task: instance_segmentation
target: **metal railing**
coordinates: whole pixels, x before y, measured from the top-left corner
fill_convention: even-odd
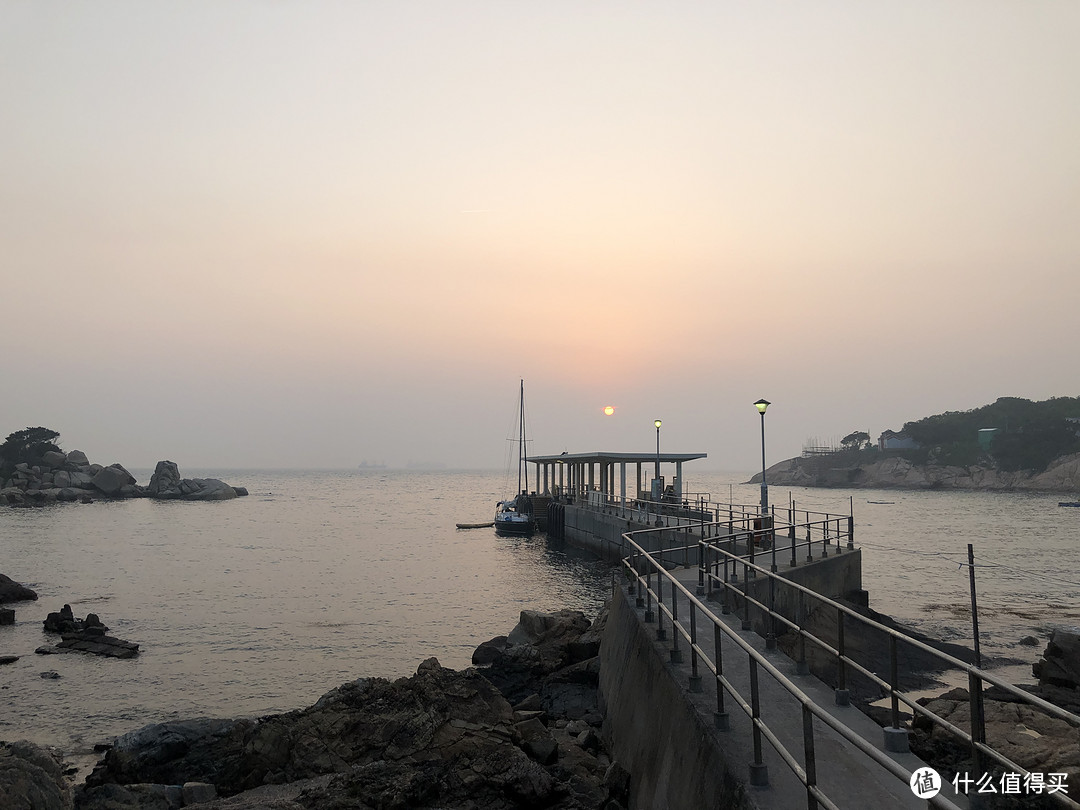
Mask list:
[[[719,728],[727,729],[726,695],[752,720],[754,760],[750,767],[751,785],[767,783],[761,741],[766,740],[807,789],[807,807],[836,807],[816,785],[814,717],[831,728],[888,772],[907,782],[913,774],[831,715],[725,623],[698,596],[715,599],[715,591],[720,589],[721,615],[742,606],[742,630],[752,629],[751,608],[767,630],[766,647],[773,646],[778,626],[797,635],[797,673],[807,673],[806,643],[812,644],[836,660],[835,703],[845,706],[848,701],[847,678],[850,670],[861,674],[879,687],[890,702],[892,733],[885,731],[886,748],[895,751],[907,751],[907,730],[901,726],[899,708],[901,703],[969,748],[976,773],[992,763],[1027,778],[1030,772],[987,744],[983,700],[984,683],[995,686],[1036,709],[1080,729],[1080,717],[930,646],[864,616],[848,606],[821,595],[752,562],[754,548],[764,531],[778,537],[779,527],[746,527],[746,515],[715,529],[706,540],[704,525],[695,526],[700,537],[694,540],[686,530],[687,545],[662,548],[649,540],[664,529],[650,529],[622,534],[630,592],[644,611],[644,621],[657,623],[656,639],[668,639],[665,617],[670,629],[672,663],[682,662],[681,639],[687,643],[691,658],[690,691],[700,691],[702,665],[715,677],[717,698],[716,721]],[[968,732],[926,708],[899,687],[899,645],[910,645],[950,668],[968,673],[971,728]],[[802,762],[782,743],[762,716],[758,672],[766,672],[801,705],[804,728]],[[884,634],[889,640],[889,676],[887,680],[849,655],[844,634],[856,625]],[[799,543],[794,522],[787,523],[793,561],[798,548],[806,548],[811,558],[815,531],[822,535],[823,555],[842,536],[850,543],[852,536],[850,522],[841,533],[837,524],[850,518],[827,516],[805,523],[806,539]],[[748,656],[751,694],[745,696],[723,675],[722,636]],[[807,603],[837,611],[836,647],[799,626],[809,612]],[[687,557],[696,549],[698,556],[698,594],[694,594],[665,567],[664,558]],[[797,605],[795,621],[774,608],[778,588],[791,589]],[[711,659],[699,644],[698,615],[713,626],[715,657]],[[1063,792],[1043,794],[1065,807],[1080,808]],[[956,807],[940,793],[928,802],[933,807]],[[767,583],[769,605],[754,597]],[[689,615],[679,618],[679,597],[685,601]]]

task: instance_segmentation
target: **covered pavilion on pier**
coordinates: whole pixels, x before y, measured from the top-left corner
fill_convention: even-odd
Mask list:
[[[585,492],[597,490],[609,496],[616,496],[616,480],[619,488],[618,494],[623,501],[627,500],[628,479],[627,466],[634,465],[635,477],[632,481],[631,499],[658,500],[665,494],[665,488],[660,473],[662,464],[675,464],[675,470],[671,494],[680,502],[683,496],[683,463],[707,457],[707,453],[629,453],[609,452],[565,453],[557,455],[530,456],[527,461],[536,465],[538,492],[548,495],[562,493],[583,496]],[[653,466],[653,476],[649,487],[643,489],[643,470],[647,464]]]

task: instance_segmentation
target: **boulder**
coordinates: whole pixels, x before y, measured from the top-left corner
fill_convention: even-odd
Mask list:
[[[128,484],[135,484],[136,480],[130,473],[119,464],[115,464],[103,468],[93,476],[92,485],[105,495],[112,496],[118,495],[122,487]]]
[[[218,479],[208,478],[210,479],[182,479],[180,486],[183,500],[223,500],[237,498],[237,493],[233,487]]]
[[[181,479],[177,464],[168,460],[163,460],[158,462],[152,475],[147,490],[148,496],[160,498],[180,497],[180,483]]]
[[[1055,628],[1052,633],[1041,660],[1033,664],[1033,673],[1039,680],[1040,685],[1050,685],[1076,689],[1080,686],[1080,631],[1075,629]]]
[[[26,808],[34,810],[71,810],[73,803],[72,793],[64,776],[62,759],[44,749],[25,740],[11,743],[0,742],[0,808]]]
[[[85,467],[89,466],[89,461],[85,453],[79,450],[72,450],[66,454],[66,464],[72,467]]]
[[[6,575],[0,574],[0,603],[34,600],[38,598],[36,592],[14,581]]]
[[[15,622],[15,614],[14,610],[7,608],[0,608],[0,625],[13,625]]]
[[[41,458],[41,465],[50,468],[55,469],[63,467],[67,460],[66,454],[58,451],[46,451]]]

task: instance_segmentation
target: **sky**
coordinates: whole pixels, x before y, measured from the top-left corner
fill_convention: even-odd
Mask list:
[[[145,468],[166,457],[184,468],[351,468],[363,462],[500,469],[514,435],[519,381],[525,379],[529,453],[653,451],[660,418],[662,451],[709,453],[701,469],[759,469],[762,423],[753,401],[769,399],[765,428],[770,463],[863,429],[873,435],[935,413],[979,407],[1001,397],[1078,396],[1080,220],[1080,3],[1061,1],[616,2],[176,0],[2,0],[0,24],[0,435],[38,424],[60,431],[63,449],[83,449],[93,461]]]

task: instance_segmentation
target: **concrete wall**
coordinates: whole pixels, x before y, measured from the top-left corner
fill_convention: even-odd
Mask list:
[[[745,779],[749,754],[743,751],[733,762],[726,761],[717,738],[718,732],[701,717],[709,717],[708,707],[699,715],[690,701],[698,698],[706,705],[710,699],[706,694],[685,694],[677,678],[682,676],[665,662],[666,650],[643,628],[622,589],[618,589],[613,597],[600,654],[600,702],[605,715],[603,734],[613,756],[631,773],[632,808],[693,808],[697,810],[742,810],[755,806],[736,774]]]

